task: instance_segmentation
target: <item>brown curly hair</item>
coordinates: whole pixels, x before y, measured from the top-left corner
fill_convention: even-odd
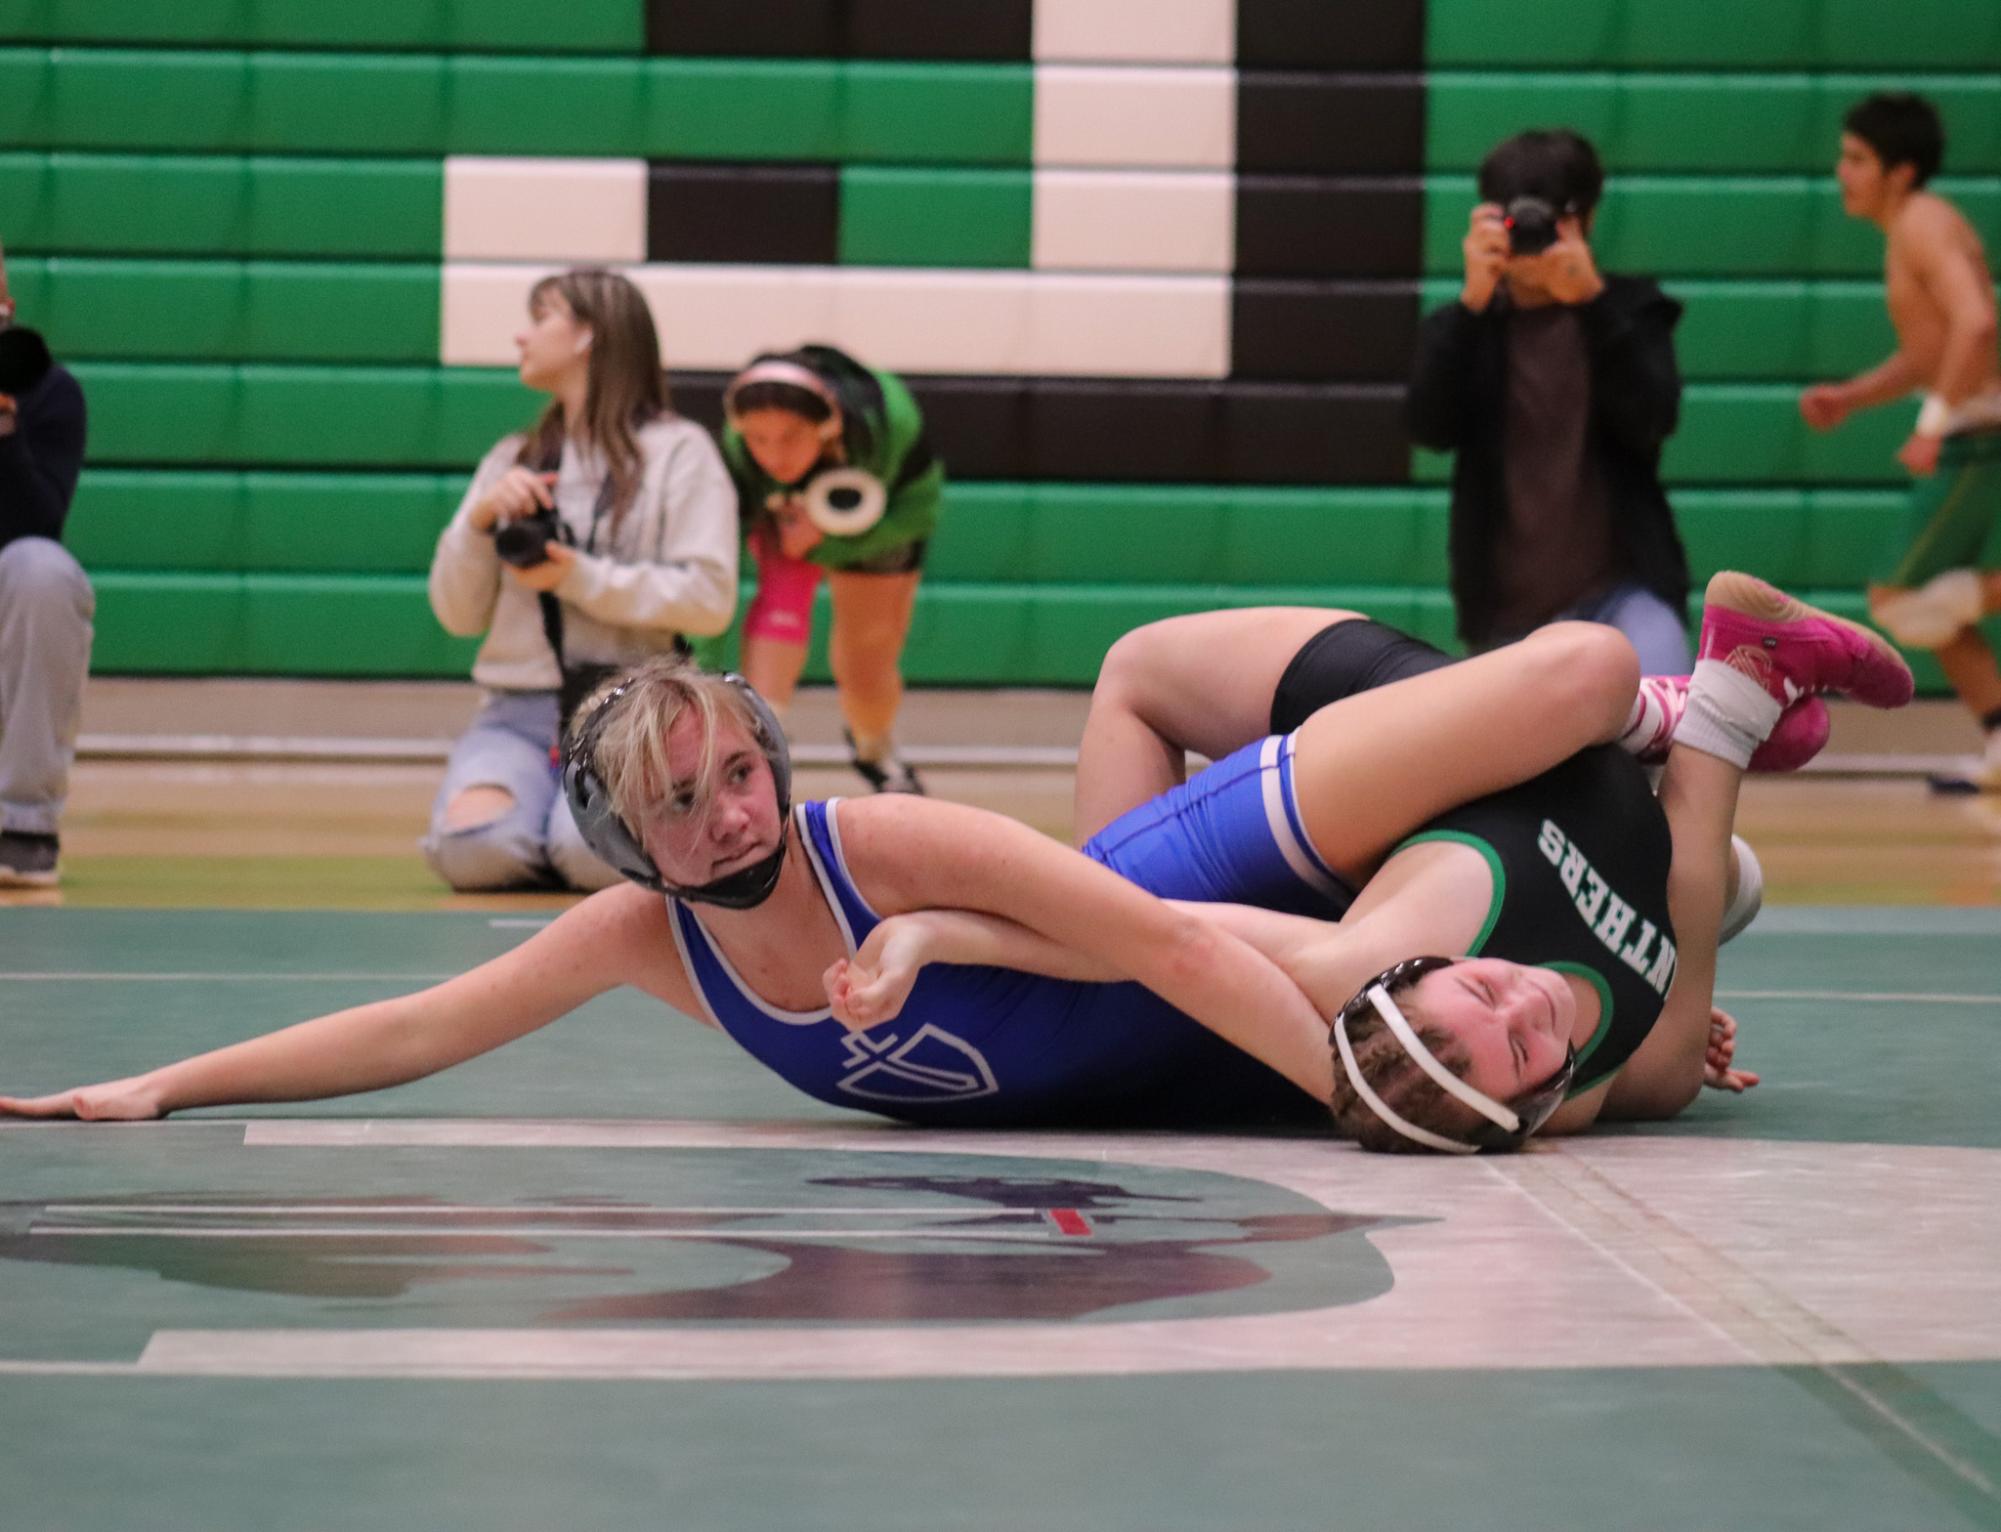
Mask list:
[[[1484,1120],[1450,1095],[1411,1057],[1373,1006],[1367,1006],[1347,1022],[1347,1034],[1361,1072],[1377,1095],[1405,1120],[1449,1137],[1466,1140]],[[1404,1136],[1377,1115],[1358,1094],[1336,1050],[1331,1104],[1337,1131],[1369,1151],[1383,1153],[1430,1153],[1428,1147]],[[1456,1034],[1425,1017],[1413,994],[1417,980],[1411,980],[1390,993],[1426,1048],[1454,1073],[1464,1079],[1471,1066],[1470,1054]]]

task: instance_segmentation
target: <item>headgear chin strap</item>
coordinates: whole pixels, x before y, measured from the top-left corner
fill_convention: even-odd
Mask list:
[[[1454,958],[1431,956],[1405,960],[1371,980],[1342,1009],[1335,1021],[1334,1040],[1341,1067],[1359,1097],[1380,1120],[1406,1138],[1441,1152],[1463,1154],[1519,1148],[1558,1109],[1575,1074],[1577,1056],[1574,1047],[1567,1048],[1564,1062],[1550,1077],[1507,1103],[1499,1102],[1462,1079],[1428,1049],[1389,992],[1454,963]],[[1415,1124],[1398,1113],[1377,1093],[1365,1077],[1348,1036],[1349,1023],[1371,1008],[1378,1014],[1409,1057],[1442,1089],[1486,1120],[1465,1139],[1453,1138]]]
[[[564,755],[563,786],[577,829],[588,847],[620,875],[644,887],[678,899],[734,909],[750,908],[762,903],[775,888],[785,860],[790,823],[790,758],[784,730],[765,700],[738,674],[721,677],[745,698],[753,715],[753,732],[770,765],[778,808],[779,836],[776,849],[755,863],[700,886],[678,886],[667,882],[631,827],[617,813],[596,766],[596,748],[607,716],[628,687],[624,683],[612,690],[572,732]]]

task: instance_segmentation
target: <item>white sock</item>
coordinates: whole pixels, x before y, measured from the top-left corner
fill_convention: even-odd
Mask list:
[[[1674,742],[1726,760],[1741,768],[1748,767],[1751,756],[1775,726],[1782,711],[1781,703],[1758,681],[1720,660],[1698,660],[1692,673],[1687,706],[1674,734]]]
[[[855,735],[851,737],[852,753],[857,760],[874,765],[881,765],[893,755],[893,743],[889,736],[872,737]]]

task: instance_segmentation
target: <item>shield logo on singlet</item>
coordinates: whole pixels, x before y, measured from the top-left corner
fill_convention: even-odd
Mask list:
[[[850,1033],[843,1040],[849,1056],[844,1068],[851,1070],[837,1086],[844,1093],[871,1100],[902,1102],[942,1099],[971,1099],[994,1094],[998,1088],[993,1072],[981,1053],[963,1040],[928,1023],[905,1041],[896,1034]]]

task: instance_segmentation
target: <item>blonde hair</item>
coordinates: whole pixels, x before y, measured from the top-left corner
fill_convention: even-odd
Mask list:
[[[757,718],[742,688],[678,655],[661,655],[607,681],[578,709],[574,729],[593,732],[589,764],[602,783],[614,811],[634,831],[659,817],[680,792],[689,792],[699,813],[705,815],[714,798],[720,764],[716,737],[724,717],[737,722],[762,747]],[[680,719],[690,711],[697,716],[703,742],[694,775],[677,781],[668,759],[668,734]]]
[[[526,466],[553,462],[559,457],[565,435],[573,431],[605,458],[612,487],[612,524],[615,528],[637,495],[646,467],[634,433],[670,410],[658,334],[643,295],[627,278],[602,268],[577,268],[539,280],[529,293],[528,306],[532,315],[551,293],[561,297],[580,324],[592,330],[583,420],[567,422],[561,401],[551,401],[525,439],[516,460]]]

